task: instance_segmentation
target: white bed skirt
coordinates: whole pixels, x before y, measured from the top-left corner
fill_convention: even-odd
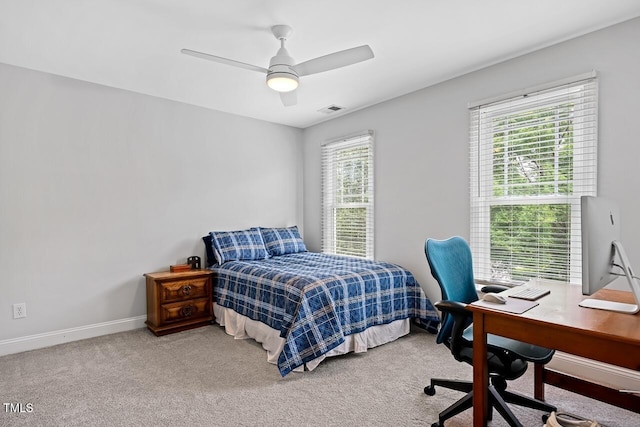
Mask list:
[[[233,336],[237,339],[247,339],[251,338],[262,344],[263,348],[267,351],[267,361],[277,365],[277,360],[285,342],[284,338],[280,338],[280,332],[262,323],[239,314],[233,310],[218,305],[214,302],[213,306],[216,323],[225,328],[226,333]],[[371,327],[362,332],[345,336],[345,341],[341,344],[327,353],[293,370],[297,372],[314,369],[327,357],[335,356],[353,352],[358,353],[365,352],[369,349],[395,340],[409,333],[410,329],[410,319],[401,319],[388,324]]]

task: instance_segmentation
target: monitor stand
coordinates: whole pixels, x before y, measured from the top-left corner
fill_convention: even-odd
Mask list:
[[[614,241],[613,245],[620,258],[623,270],[625,271],[624,277],[625,276],[633,294],[636,304],[630,304],[603,300],[595,299],[586,299],[578,304],[583,307],[606,310],[629,314],[637,314],[640,310],[640,284],[638,280],[634,275],[631,269],[629,261],[622,245],[619,241]]]

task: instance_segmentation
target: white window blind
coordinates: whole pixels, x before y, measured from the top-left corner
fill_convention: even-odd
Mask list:
[[[541,278],[576,283],[581,283],[580,195],[596,195],[598,82],[594,75],[587,78],[480,106],[471,109],[470,137],[471,246],[474,256],[474,272],[476,279],[491,281],[511,281]]]
[[[355,256],[373,259],[374,255],[374,212],[373,133],[369,131],[362,134],[329,142],[322,146],[322,183],[323,203],[322,226],[323,232],[322,251],[328,253]]]

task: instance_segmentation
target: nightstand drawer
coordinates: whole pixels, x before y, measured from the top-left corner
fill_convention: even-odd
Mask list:
[[[210,295],[210,280],[205,276],[204,278],[198,278],[176,281],[163,282],[160,287],[160,302],[164,303],[181,301],[190,299],[205,298]]]
[[[211,302],[209,298],[204,298],[169,304],[163,304],[160,308],[160,314],[161,324],[188,320],[211,316]]]

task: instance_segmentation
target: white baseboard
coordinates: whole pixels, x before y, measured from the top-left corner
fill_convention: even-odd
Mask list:
[[[49,332],[0,341],[0,356],[28,351],[70,342],[109,334],[137,329],[145,327],[146,315],[94,324],[73,328]]]
[[[635,371],[599,362],[560,352],[556,352],[552,360],[547,366],[550,369],[593,382],[620,390],[640,390],[640,373]]]

